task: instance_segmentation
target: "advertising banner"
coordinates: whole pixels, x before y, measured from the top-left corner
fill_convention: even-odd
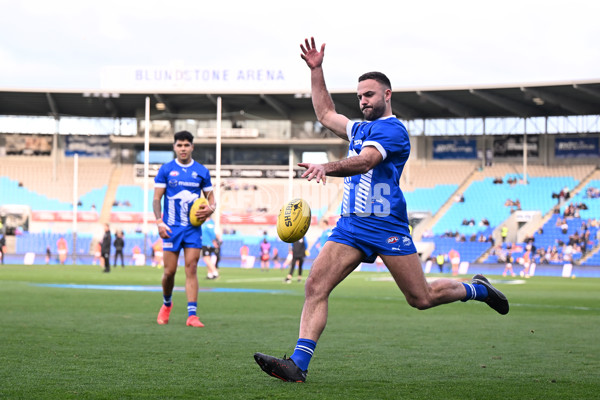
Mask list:
[[[599,144],[599,138],[555,138],[555,158],[568,158],[591,157],[600,157]]]
[[[475,139],[468,140],[460,139],[456,139],[452,140],[433,140],[433,159],[477,159],[477,148]]]

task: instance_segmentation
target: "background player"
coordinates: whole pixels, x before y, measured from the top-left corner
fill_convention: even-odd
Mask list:
[[[185,285],[188,304],[188,317],[186,326],[203,327],[196,314],[198,291],[197,266],[202,245],[201,228],[191,225],[189,218],[189,210],[193,202],[203,194],[208,199],[208,205],[202,205],[195,215],[201,220],[205,220],[212,214],[216,207],[212,190],[210,174],[207,168],[192,159],[193,145],[193,135],[187,131],[180,131],[175,134],[173,148],[176,156],[174,160],[162,165],[155,179],[155,188],[153,202],[153,208],[159,234],[163,241],[164,273],[162,278],[163,298],[163,304],[159,312],[157,319],[158,324],[167,324],[172,307],[172,295],[179,254],[183,247],[184,253],[186,281]],[[161,201],[164,196],[164,208],[161,208]]]
[[[212,257],[215,255],[215,251],[218,245],[214,222],[210,217],[201,225],[202,235],[202,240],[203,244],[202,249],[202,257],[207,269],[207,279],[216,279],[220,276],[215,264],[216,257]]]
[[[349,141],[348,159],[322,164],[299,163],[306,170],[302,176],[309,180],[326,181],[326,176],[344,177],[344,197],[342,201],[342,215],[328,240],[314,262],[305,286],[305,299],[300,324],[299,340],[291,357],[282,359],[255,352],[254,359],[267,374],[286,381],[304,382],[316,344],[326,325],[328,309],[328,297],[332,290],[362,262],[373,262],[380,256],[410,305],[421,310],[460,300],[466,301],[473,299],[485,302],[502,315],[508,313],[508,302],[504,295],[491,286],[485,277],[477,274],[469,285],[449,279],[440,279],[428,284],[410,234],[405,200],[399,186],[400,176],[410,153],[409,137],[404,125],[392,114],[391,99],[392,94],[390,80],[380,72],[365,73],[359,78],[357,97],[365,122],[353,122],[343,115],[337,113],[325,83],[322,67],[325,45],[318,51],[313,38],[301,45],[302,57],[311,71],[312,101],[318,120],[338,136]]]

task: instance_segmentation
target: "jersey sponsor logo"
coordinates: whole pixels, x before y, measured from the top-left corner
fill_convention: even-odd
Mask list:
[[[398,242],[399,241],[399,237],[397,236],[392,236],[388,238],[387,241],[388,244],[393,244]]]
[[[198,187],[201,185],[197,182],[189,182],[181,181],[177,183],[181,186],[190,187]]]
[[[358,146],[362,145],[362,140],[358,139],[360,140],[354,140],[354,146]]]
[[[179,175],[179,172],[177,171],[171,171],[169,174],[169,176],[171,176],[175,177]]]
[[[167,242],[163,242],[163,247],[164,249],[171,248],[173,247],[173,243]]]

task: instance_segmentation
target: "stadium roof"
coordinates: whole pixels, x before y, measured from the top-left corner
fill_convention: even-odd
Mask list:
[[[179,119],[184,118],[215,119],[217,96],[222,98],[223,118],[238,119],[288,119],[294,121],[307,121],[315,118],[309,94],[280,93],[274,94],[128,93],[93,93],[50,91],[0,91],[0,115],[103,117],[124,118],[144,118],[145,97],[150,96],[152,119]],[[522,117],[589,115],[600,114],[600,81],[535,85],[518,85],[499,87],[485,87],[437,88],[417,90],[395,90],[392,99],[393,113],[404,120],[421,119],[494,117]],[[339,112],[351,118],[361,118],[355,92],[331,93]],[[158,111],[157,104],[165,109]]]

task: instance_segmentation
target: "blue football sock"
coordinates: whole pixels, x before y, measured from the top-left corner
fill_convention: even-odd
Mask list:
[[[465,302],[469,300],[473,300],[484,301],[488,296],[488,292],[487,288],[483,285],[474,283],[463,283],[467,293],[465,297],[461,301]]]
[[[301,370],[305,371],[307,370],[315,348],[317,343],[312,340],[299,338],[297,344],[293,353],[290,357],[294,362]]]
[[[188,312],[188,317],[191,316],[196,315],[197,307],[197,302],[188,302],[187,308]]]
[[[172,295],[166,296],[167,295],[163,295],[163,302],[165,306],[170,307],[172,304]]]

